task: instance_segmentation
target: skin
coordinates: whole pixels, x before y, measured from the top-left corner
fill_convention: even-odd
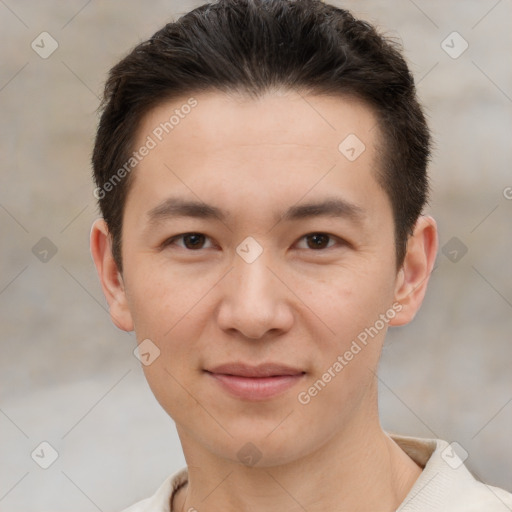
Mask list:
[[[197,95],[198,106],[137,165],[125,207],[122,245],[123,271],[121,276],[112,258],[110,236],[102,218],[94,223],[91,234],[91,250],[115,326],[127,331],[135,330],[138,342],[149,338],[160,349],[160,356],[143,370],[158,401],[175,422],[189,470],[189,482],[175,497],[173,510],[228,511],[339,511],[396,510],[422,471],[382,429],[378,416],[376,371],[388,324],[305,406],[296,397],[316,382],[361,333],[397,302],[402,306],[388,325],[404,325],[414,317],[422,302],[437,250],[437,227],[432,217],[420,216],[410,239],[404,264],[396,269],[393,218],[389,199],[376,180],[378,130],[371,108],[350,98],[305,96],[289,91],[275,91],[257,100],[214,92]],[[269,361],[290,365],[306,372],[290,390],[268,400],[250,401],[227,394],[203,369],[233,361],[255,365]],[[149,222],[149,212],[170,196],[202,201],[220,208],[228,214],[224,221],[189,217],[167,218],[156,225]],[[356,221],[348,216],[276,220],[274,212],[333,196],[357,205],[363,215]],[[137,147],[188,98],[160,105],[146,116],[139,128]],[[348,134],[356,134],[367,149],[352,163],[337,148]],[[264,251],[253,263],[247,263],[235,250],[248,235],[254,238]],[[243,465],[236,454],[248,441],[256,446],[262,456],[254,466]],[[162,247],[167,239],[190,232],[203,234],[198,249],[181,237]],[[316,248],[308,234],[326,233],[325,248]]]

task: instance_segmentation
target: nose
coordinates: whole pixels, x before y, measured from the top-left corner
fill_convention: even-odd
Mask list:
[[[234,268],[223,282],[222,296],[217,319],[219,327],[226,331],[237,332],[247,338],[255,340],[267,337],[271,333],[275,336],[290,329],[294,320],[292,300],[293,295],[278,272],[274,269],[268,259],[262,255],[255,261],[248,263],[236,255],[234,263]]]

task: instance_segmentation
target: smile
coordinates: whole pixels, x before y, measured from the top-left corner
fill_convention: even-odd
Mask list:
[[[254,366],[236,363],[229,364],[218,366],[210,370],[205,370],[206,374],[215,380],[216,383],[225,391],[238,398],[254,401],[259,401],[269,399],[279,395],[291,388],[301,380],[305,374],[304,371],[286,366],[270,363]]]

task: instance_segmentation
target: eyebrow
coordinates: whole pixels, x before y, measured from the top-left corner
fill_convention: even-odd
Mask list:
[[[323,200],[292,206],[283,213],[275,212],[274,217],[275,221],[293,221],[323,216],[346,218],[360,224],[364,218],[364,211],[360,206],[338,197],[328,197]],[[171,197],[166,199],[147,213],[149,225],[155,226],[166,220],[179,217],[188,217],[206,219],[214,219],[224,222],[230,215],[217,207],[200,201],[188,200],[176,197]]]

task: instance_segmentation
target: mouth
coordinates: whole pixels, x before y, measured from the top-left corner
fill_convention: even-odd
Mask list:
[[[304,376],[306,372],[302,370],[288,366],[274,363],[266,363],[256,366],[247,365],[242,363],[230,363],[217,366],[205,371],[205,373],[215,381],[222,390],[238,398],[254,401],[259,401],[269,399],[279,395],[283,393],[298,383]]]

